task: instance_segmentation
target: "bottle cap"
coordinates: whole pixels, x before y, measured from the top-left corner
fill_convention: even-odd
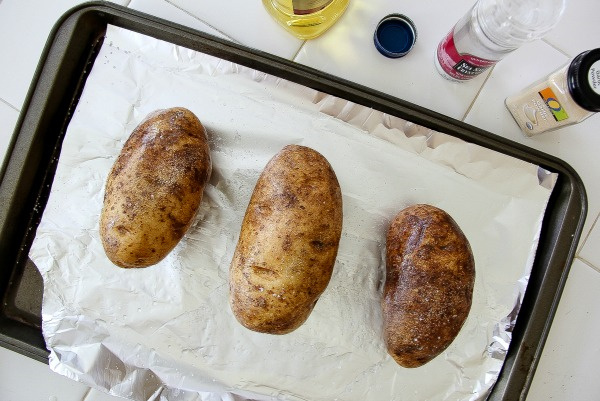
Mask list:
[[[600,112],[600,48],[596,48],[582,53],[575,57],[568,68],[567,77],[567,83],[569,91],[575,102],[585,109],[594,112]]]
[[[413,47],[417,38],[417,31],[413,21],[404,15],[400,14],[390,14],[383,18],[378,24],[375,31],[374,38],[375,46],[380,53],[389,58],[398,58],[407,54]]]

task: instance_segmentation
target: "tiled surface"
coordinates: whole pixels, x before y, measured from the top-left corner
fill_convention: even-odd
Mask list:
[[[597,150],[600,146],[600,137],[597,133],[600,126],[600,115],[595,115],[579,124],[556,131],[530,138],[523,135],[504,104],[505,97],[516,93],[567,62],[567,57],[542,40],[523,47],[496,65],[465,119],[466,122],[533,148],[558,157],[572,166],[582,178],[587,192],[589,204],[589,217],[586,222],[584,233],[588,232],[595,217],[600,211],[600,185],[593,185],[600,182],[600,171],[595,163],[590,162],[597,158]]]
[[[48,366],[35,360],[24,357],[0,346],[0,400],[5,401],[73,401],[82,401],[89,391],[88,387],[53,372],[49,370]]]
[[[0,100],[0,166],[4,159],[7,147],[9,143],[10,139],[12,135],[13,129],[17,121],[19,113],[16,109]]]
[[[600,254],[599,250],[600,246],[600,215],[593,220],[594,224],[589,234],[585,240],[585,242],[579,256],[590,265],[596,268],[600,273]]]
[[[557,25],[545,38],[545,40],[572,58],[581,52],[598,47],[600,34],[600,24],[598,24],[598,13],[600,10],[600,3],[596,0],[571,0],[567,2],[567,7],[563,16]]]
[[[226,39],[234,40],[193,15],[183,11],[174,5],[162,0],[132,0],[127,7],[173,22]]]
[[[24,100],[49,33],[60,16],[70,8],[83,2],[83,0],[60,0],[50,1],[28,0],[1,0],[0,5],[0,49],[2,49],[2,61],[0,65],[0,98],[14,107],[20,109]],[[113,3],[126,4],[129,0],[120,0]]]
[[[398,97],[458,119],[462,118],[485,80],[487,73],[471,81],[463,83],[451,83],[442,78],[436,71],[434,65],[434,51],[440,41],[453,25],[472,4],[472,0],[459,0],[451,2],[441,2],[434,0],[424,0],[416,2],[400,2],[393,0],[357,0],[351,2],[346,12],[339,23],[335,25],[323,36],[307,43],[303,46],[295,61]],[[398,59],[389,59],[378,53],[373,43],[373,33],[379,21],[389,13],[403,13],[413,20],[418,32],[418,37],[414,48],[405,57]]]
[[[433,52],[439,40],[471,4],[473,0],[402,2],[387,0],[351,0],[350,7],[340,21],[324,37],[304,43],[286,34],[263,10],[260,0],[233,0],[226,2],[179,0],[118,0],[117,3],[206,32],[229,37],[233,40],[328,72],[404,99],[483,128],[502,136],[565,159],[581,176],[588,192],[590,210],[583,236],[585,240],[570,275],[527,401],[564,400],[596,400],[600,389],[594,374],[599,351],[595,336],[600,328],[600,315],[597,311],[600,304],[600,226],[596,219],[600,213],[600,181],[595,168],[595,150],[599,148],[600,116],[595,116],[580,125],[532,139],[522,136],[503,105],[504,98],[544,75],[581,51],[598,45],[600,4],[597,0],[580,0],[570,3],[563,20],[545,40],[525,46],[498,64],[489,75],[464,84],[451,83],[439,77],[433,68]],[[80,0],[0,0],[0,52],[3,61],[0,65],[0,154],[5,149],[49,31],[59,16]],[[0,347],[0,401],[53,400],[115,401],[119,399],[91,389],[51,372],[47,366]],[[409,55],[399,60],[386,59],[375,51],[372,42],[373,29],[381,17],[392,12],[404,13],[414,20],[419,31],[417,45]]]
[[[600,328],[600,308],[598,308],[598,294],[600,294],[600,276],[597,271],[580,261],[576,261],[573,265],[556,314],[554,323],[538,366],[528,399],[530,401],[566,400],[581,401],[597,401],[600,393],[600,381],[598,377],[597,364],[600,357],[600,346],[597,339]],[[556,363],[561,363],[561,369],[556,369]]]
[[[265,13],[260,0],[230,0],[220,2],[218,6],[214,3],[206,1],[174,0],[167,0],[172,4],[199,18],[233,39],[247,46],[271,53],[287,59],[292,58],[303,42],[294,37],[286,34],[282,28]]]

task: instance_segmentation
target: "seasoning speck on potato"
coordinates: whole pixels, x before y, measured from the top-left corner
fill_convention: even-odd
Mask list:
[[[154,112],[138,125],[125,143],[107,178],[103,206],[100,218],[100,235],[106,255],[115,265],[125,268],[146,267],[158,263],[178,244],[190,226],[200,206],[205,186],[210,176],[212,166],[206,132],[198,118],[189,110],[179,107]]]
[[[244,216],[239,239],[230,268],[230,305],[237,320],[248,329],[259,332],[273,334],[284,334],[293,331],[305,322],[330,280],[335,262],[342,229],[342,195],[336,176],[328,161],[319,153],[311,148],[295,145],[285,147],[269,161],[259,178]]]
[[[458,334],[470,311],[475,277],[475,265],[469,242],[456,222],[444,211],[431,205],[421,204],[408,207],[399,212],[393,220],[387,233],[386,252],[386,268],[387,272],[382,303],[384,326],[384,337],[388,352],[400,366],[410,368],[419,367],[430,361],[446,349]]]

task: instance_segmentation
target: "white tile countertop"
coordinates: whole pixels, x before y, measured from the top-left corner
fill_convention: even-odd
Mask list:
[[[544,39],[524,46],[507,57],[488,72],[470,82],[454,84],[438,76],[433,63],[433,52],[439,41],[472,4],[473,0],[403,2],[388,0],[352,0],[345,14],[324,36],[311,41],[301,41],[284,32],[264,10],[260,0],[233,0],[217,2],[184,0],[119,0],[115,3],[206,32],[309,66],[389,94],[462,121],[562,159],[573,167],[582,178],[588,195],[588,214],[579,246],[527,400],[531,401],[554,400],[597,400],[600,393],[600,381],[596,379],[596,364],[600,356],[600,346],[596,340],[600,324],[600,228],[597,222],[600,212],[600,170],[595,162],[600,144],[600,115],[593,116],[581,124],[533,138],[523,136],[504,105],[504,99],[552,71],[583,50],[600,47],[600,26],[597,22],[600,6],[598,0],[571,0],[559,25]],[[54,24],[65,11],[82,2],[77,0],[0,0],[0,161],[4,156],[46,40]],[[46,365],[0,347],[0,400],[9,401],[31,400],[113,400],[117,399],[52,372]],[[415,22],[419,34],[417,44],[410,54],[401,59],[388,59],[377,53],[372,40],[373,29],[383,16],[397,12],[406,14]]]

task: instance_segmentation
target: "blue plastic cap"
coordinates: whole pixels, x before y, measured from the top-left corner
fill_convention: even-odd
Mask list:
[[[390,14],[382,19],[377,26],[375,31],[374,38],[375,46],[380,53],[389,58],[398,58],[407,54],[413,47],[417,38],[417,31],[413,22],[407,17],[401,14]]]

